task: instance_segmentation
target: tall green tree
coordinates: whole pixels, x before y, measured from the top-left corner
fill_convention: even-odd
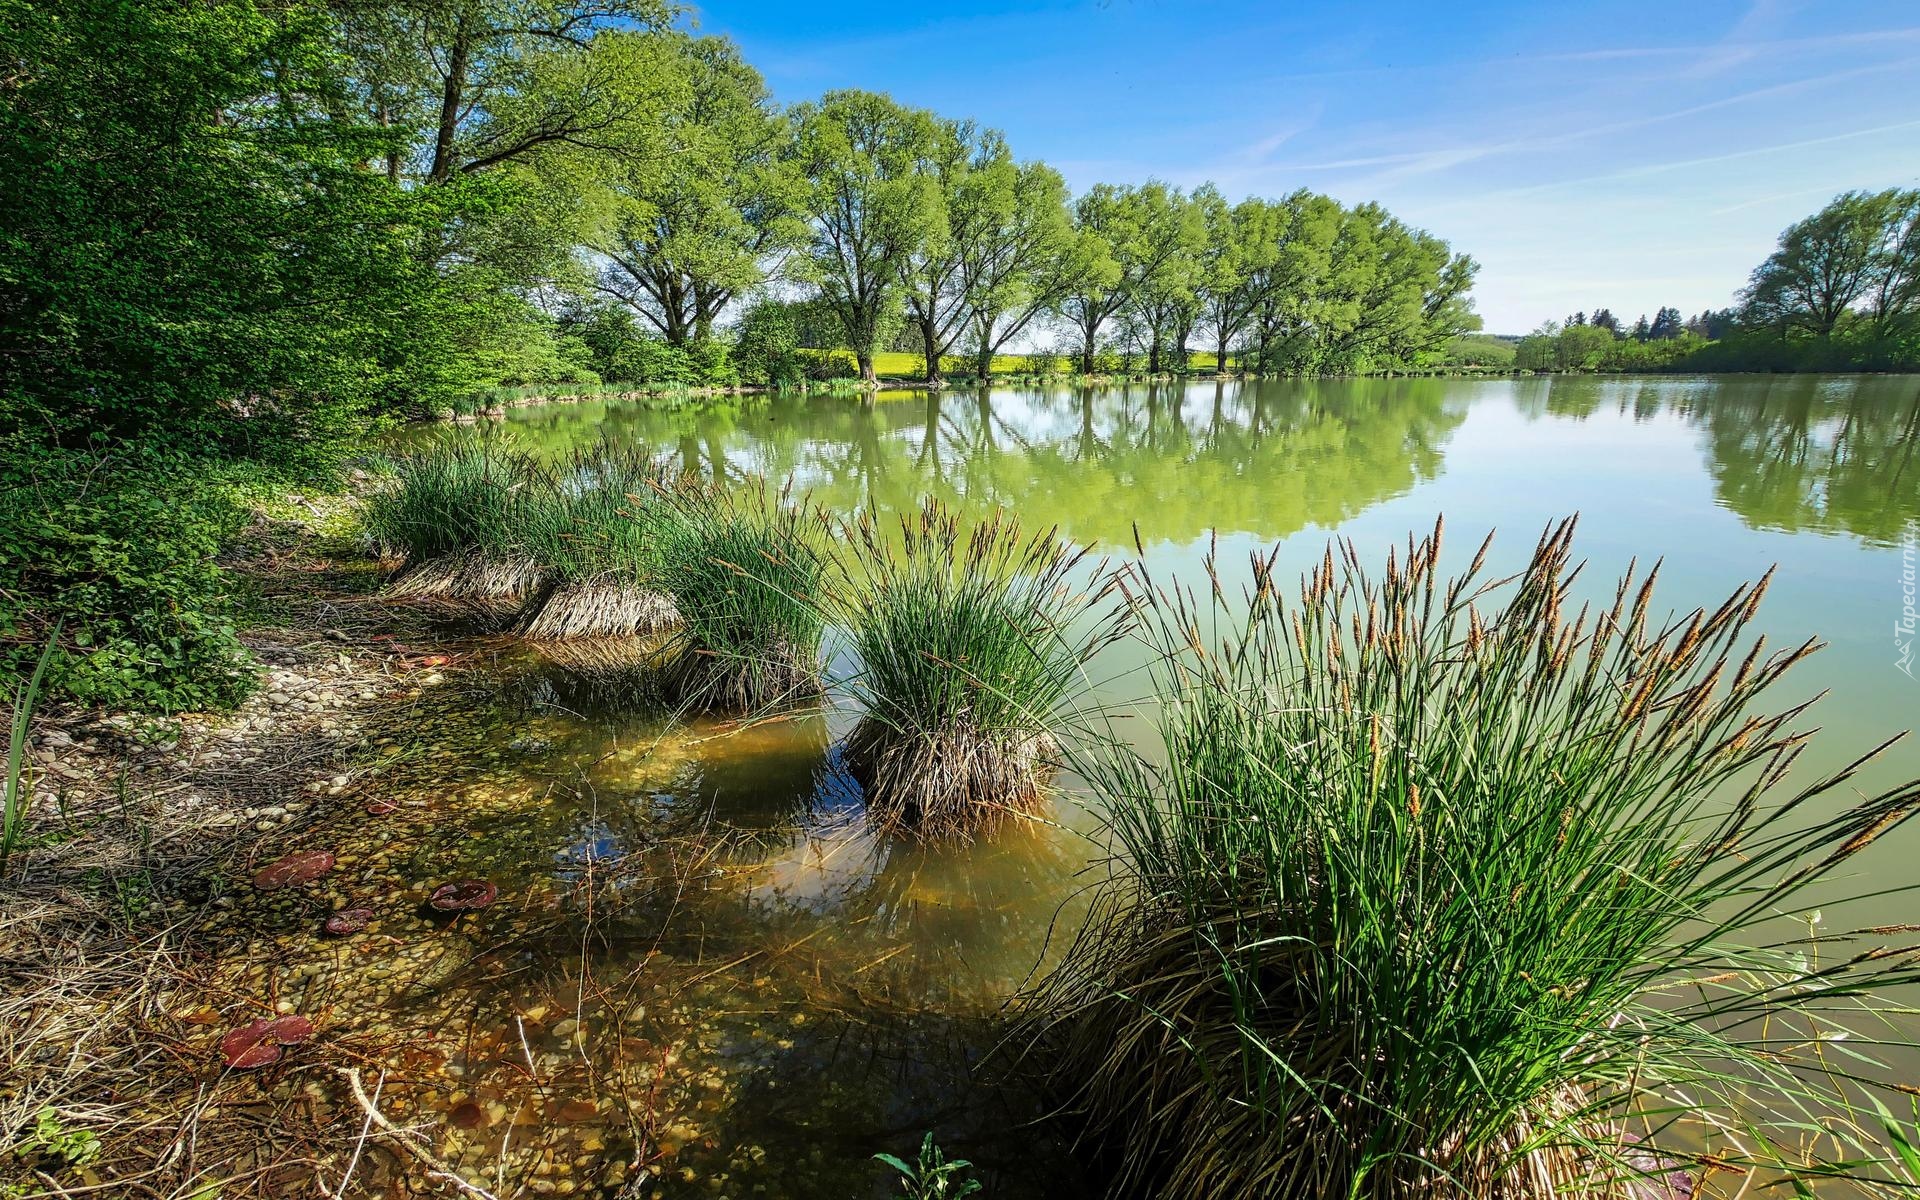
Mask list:
[[[1912,297],[1917,245],[1913,225],[1914,194],[1891,190],[1878,193],[1851,192],[1841,195],[1818,212],[1783,231],[1776,251],[1754,271],[1744,294],[1743,320],[1788,334],[1803,333],[1823,338],[1832,334],[1845,315],[1863,302],[1888,304],[1887,316],[1895,314],[1903,294]]]
[[[1021,164],[1010,172],[996,172],[983,181],[984,217],[971,236],[961,240],[959,283],[967,298],[968,330],[975,358],[975,375],[984,380],[990,375],[994,355],[1058,303],[1069,288],[1089,271],[1090,246],[1073,232],[1064,179],[1050,167],[1038,162]]]
[[[1137,186],[1096,185],[1074,203],[1074,222],[1077,233],[1087,241],[1086,270],[1060,302],[1060,315],[1078,332],[1082,373],[1091,373],[1102,327],[1125,307],[1132,305],[1153,349],[1156,371],[1159,340],[1171,326],[1169,318],[1177,305],[1191,302],[1194,260],[1206,232],[1187,199],[1162,182],[1153,181]]]
[[[807,231],[799,210],[801,184],[787,150],[790,128],[774,108],[762,80],[727,40],[667,34],[649,38],[656,64],[645,82],[661,99],[657,133],[607,158],[595,171],[600,206],[585,244],[600,264],[594,286],[630,306],[670,344],[681,347],[710,338],[716,321],[731,302],[764,281],[785,254],[803,244]]]
[[[901,284],[908,322],[919,339],[928,382],[937,385],[942,379],[942,361],[966,325],[974,295],[966,286],[967,260],[979,253],[979,242],[997,233],[1011,199],[1017,169],[1002,135],[967,121],[938,120],[925,169],[939,190],[944,226],[907,255],[901,267]]]
[[[939,146],[939,123],[932,113],[903,106],[882,94],[846,89],[796,109],[795,162],[806,182],[801,201],[812,226],[809,241],[794,263],[794,275],[819,288],[821,298],[840,323],[864,381],[875,381],[874,353],[901,319],[903,273],[915,254],[947,237],[945,205],[937,182],[927,168]]]
[[[163,6],[128,0],[6,0],[0,9],[0,332],[0,420],[12,431],[74,445],[157,434],[240,449],[269,435],[310,437],[353,426],[353,414],[385,400],[465,385],[460,339],[477,319],[433,320],[464,303],[464,282],[435,269],[425,251],[450,223],[486,220],[498,196],[484,185],[455,195],[406,190],[375,169],[397,143],[393,132],[361,117],[344,72],[333,15],[319,4],[258,4],[242,0]]]
[[[1256,274],[1266,257],[1266,249],[1258,240],[1270,232],[1267,201],[1252,197],[1230,208],[1210,184],[1194,193],[1206,228],[1206,244],[1200,256],[1197,287],[1204,322],[1213,334],[1217,372],[1227,372],[1229,352],[1250,322],[1257,298]]]
[[[1341,208],[1327,197],[1300,190],[1281,202],[1250,213],[1246,267],[1252,312],[1250,320],[1254,332],[1256,369],[1263,372],[1299,368],[1300,350],[1309,340],[1322,305],[1326,278],[1331,268],[1334,242],[1340,228]]]

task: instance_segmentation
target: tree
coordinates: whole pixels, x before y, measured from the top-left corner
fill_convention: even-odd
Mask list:
[[[905,108],[883,94],[848,90],[832,92],[796,111],[795,163],[806,181],[801,201],[813,227],[804,253],[795,261],[795,274],[820,288],[821,297],[840,323],[866,383],[875,381],[873,354],[900,316],[903,273],[914,255],[947,236],[945,208],[937,183],[926,169],[940,139],[937,119],[927,111]]]
[[[600,34],[664,28],[675,10],[662,0],[414,0],[408,3],[342,4],[341,42],[352,62],[360,97],[374,125],[399,132],[403,139],[387,160],[387,170],[396,180],[404,170],[431,184],[442,184],[504,164],[523,161],[546,147],[617,150],[646,112],[633,106],[633,89],[612,86],[621,65],[614,56],[594,54]]]
[[[1148,372],[1158,374],[1166,367],[1169,349],[1174,352],[1176,368],[1185,368],[1188,339],[1201,311],[1197,288],[1200,272],[1199,258],[1208,232],[1201,207],[1177,190],[1150,184],[1134,193],[1131,202],[1137,210],[1138,243],[1128,250],[1133,270],[1128,297],[1145,334],[1148,350]]]
[[[1684,321],[1679,311],[1672,307],[1663,307],[1658,310],[1652,323],[1649,327],[1647,340],[1668,340],[1679,336],[1684,329]]]
[[[1600,308],[1595,310],[1588,322],[1595,327],[1602,328],[1617,336],[1620,334],[1619,320],[1606,308]]]
[[[797,208],[800,185],[786,153],[789,128],[774,111],[760,75],[742,61],[734,45],[718,38],[694,39],[675,34],[656,36],[656,86],[662,93],[658,150],[610,156],[595,194],[604,211],[587,237],[588,248],[603,261],[595,286],[632,307],[674,347],[709,339],[716,319],[734,298],[764,281],[781,256],[800,244],[807,234]]]
[[[1267,202],[1253,197],[1229,208],[1210,184],[1194,193],[1206,228],[1206,242],[1199,261],[1198,286],[1203,320],[1212,331],[1216,350],[1216,371],[1224,374],[1228,370],[1228,352],[1251,318],[1257,297],[1254,281],[1255,270],[1264,259],[1256,240],[1268,227],[1264,219]]]
[[[1020,165],[1009,175],[998,171],[989,176],[984,216],[960,245],[959,284],[964,292],[977,375],[982,381],[990,375],[993,357],[1000,349],[1058,303],[1065,291],[1088,271],[1086,243],[1075,237],[1067,204],[1067,188],[1058,172],[1038,162]]]
[[[1332,266],[1333,246],[1339,232],[1342,213],[1339,204],[1327,197],[1299,190],[1284,201],[1250,214],[1247,268],[1256,341],[1255,368],[1263,372],[1298,365],[1298,353],[1308,340],[1325,302],[1326,277]]]
[[[1074,203],[1075,230],[1088,241],[1085,253],[1087,268],[1061,302],[1061,314],[1080,334],[1082,372],[1090,374],[1101,328],[1126,305],[1135,305],[1153,345],[1156,370],[1159,340],[1164,328],[1146,320],[1148,307],[1171,303],[1183,293],[1190,299],[1193,257],[1204,237],[1204,229],[1184,197],[1161,182],[1153,181],[1134,187],[1098,184]]]
[[[408,191],[368,164],[382,158],[392,136],[360,116],[334,68],[336,29],[324,8],[297,5],[270,12],[247,3],[156,5],[124,0],[49,0],[10,7],[0,25],[0,212],[0,430],[74,444],[175,433],[198,448],[259,444],[268,428],[311,438],[353,427],[353,414],[397,398],[439,400],[473,382],[460,339],[486,321],[472,274],[436,271],[424,252],[450,223],[487,220],[498,193],[485,185],[449,195]]]
[[[1011,204],[1017,169],[1003,138],[997,131],[982,129],[969,122],[938,120],[927,169],[939,190],[946,223],[941,235],[927,237],[901,264],[901,280],[908,322],[918,336],[929,384],[941,382],[941,363],[968,320],[973,294],[967,285],[967,262],[980,252],[980,243],[1000,229],[1005,211]]]
[[[1888,263],[1886,247],[1901,193],[1889,191],[1880,193],[1850,192],[1838,197],[1819,212],[1789,227],[1780,237],[1777,250],[1755,270],[1744,293],[1744,321],[1771,326],[1784,333],[1803,332],[1824,338],[1831,335],[1844,314],[1875,292],[1875,283],[1884,278]]]

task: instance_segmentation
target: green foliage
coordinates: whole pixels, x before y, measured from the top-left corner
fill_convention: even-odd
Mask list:
[[[1348,545],[1334,546],[1287,603],[1268,554],[1255,555],[1248,589],[1232,600],[1213,563],[1199,593],[1143,578],[1155,689],[1150,748],[1116,735],[1079,763],[1114,824],[1127,861],[1059,971],[1030,998],[1035,1031],[1072,1100],[1120,1159],[1123,1190],[1192,1196],[1429,1194],[1532,1196],[1579,1186],[1620,1197],[1651,1167],[1626,1134],[1628,1122],[1677,1155],[1703,1137],[1720,1161],[1805,1173],[1740,1132],[1759,1119],[1784,1136],[1874,1078],[1871,1059],[1819,1060],[1818,1047],[1885,989],[1913,986],[1915,963],[1878,933],[1824,937],[1808,889],[1836,884],[1852,859],[1920,807],[1920,782],[1858,799],[1847,782],[1872,753],[1831,777],[1787,781],[1806,733],[1794,727],[1806,705],[1772,706],[1770,689],[1813,645],[1766,653],[1746,635],[1765,585],[1741,588],[1719,608],[1662,620],[1651,606],[1652,578],[1624,578],[1600,614],[1574,607],[1571,521],[1550,530],[1518,576],[1490,583],[1479,576],[1485,546],[1462,577],[1439,579],[1439,530],[1372,577]]]
[[[750,306],[742,315],[736,331],[733,354],[741,379],[747,383],[777,387],[795,385],[806,378],[809,364],[799,347],[799,330],[789,305],[769,299],[762,299]]]
[[[56,1165],[68,1168],[84,1167],[99,1157],[104,1148],[98,1136],[90,1131],[69,1129],[56,1110],[49,1106],[38,1110],[32,1130],[9,1149],[17,1157],[37,1157],[45,1165]]]
[[[924,1136],[916,1162],[910,1164],[893,1155],[885,1153],[874,1154],[874,1159],[886,1165],[900,1176],[900,1195],[906,1200],[954,1200],[980,1192],[983,1186],[978,1180],[965,1177],[973,1164],[963,1159],[948,1160],[934,1141],[934,1135],[930,1130]]]
[[[801,184],[786,153],[789,132],[773,106],[760,77],[727,41],[668,33],[652,39],[656,67],[647,80],[661,91],[659,120],[664,152],[612,156],[602,172],[597,197],[607,210],[586,242],[603,260],[596,286],[630,305],[670,346],[685,347],[711,340],[715,322],[731,301],[764,281],[764,264],[805,241],[807,230],[796,211]]]
[[[799,203],[811,221],[812,239],[793,265],[796,275],[817,287],[822,301],[838,320],[845,343],[856,355],[862,379],[873,380],[872,356],[899,326],[903,297],[902,275],[915,255],[948,236],[945,198],[927,166],[940,141],[941,124],[931,112],[901,106],[883,94],[844,89],[795,110],[795,162],[807,182]]]
[[[24,679],[57,626],[60,650],[47,672],[47,692],[82,703],[168,711],[232,705],[254,685],[235,631],[237,609],[228,578],[214,560],[224,541],[246,521],[245,490],[259,478],[251,469],[213,466],[180,454],[90,456],[73,451],[0,459],[0,676]]]

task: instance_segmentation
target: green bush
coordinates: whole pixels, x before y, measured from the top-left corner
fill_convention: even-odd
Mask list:
[[[226,539],[246,521],[241,482],[234,472],[207,474],[208,468],[183,456],[152,456],[138,463],[46,452],[0,465],[0,670],[9,681],[25,677],[57,622],[63,622],[59,653],[48,671],[47,692],[84,704],[166,711],[230,706],[250,692],[254,681],[235,631],[236,604],[231,581],[214,560]]]

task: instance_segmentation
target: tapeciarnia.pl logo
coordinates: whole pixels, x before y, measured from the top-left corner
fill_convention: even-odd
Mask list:
[[[1894,626],[1896,658],[1895,667],[1911,678],[1915,678],[1916,631],[1920,624],[1920,614],[1916,610],[1916,583],[1917,551],[1920,547],[1920,520],[1908,522],[1902,542],[1902,563],[1901,578],[1902,608]]]

